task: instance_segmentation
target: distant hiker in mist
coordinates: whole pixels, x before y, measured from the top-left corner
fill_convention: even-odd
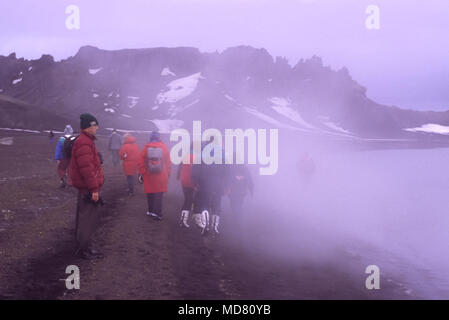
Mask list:
[[[54,135],[55,137],[53,130],[50,130],[49,135],[49,143],[52,144],[54,139]]]
[[[162,203],[163,193],[168,191],[168,181],[171,170],[171,164],[169,152],[167,147],[161,140],[159,132],[152,132],[150,136],[149,143],[146,144],[140,155],[138,163],[138,169],[143,178],[144,189],[147,196],[148,210],[146,214],[158,220],[162,220]]]
[[[122,145],[122,139],[115,129],[114,129],[112,133],[109,138],[108,145],[108,150],[111,152],[113,165],[116,166],[119,164],[119,150],[121,149]]]
[[[229,186],[229,166],[225,164],[224,151],[222,152],[223,160],[222,159],[223,164],[209,164],[205,163],[205,156],[203,153],[201,164],[194,164],[192,167],[192,181],[195,186],[196,192],[194,198],[194,208],[193,210],[196,224],[202,229],[202,234],[204,234],[211,230],[217,234],[219,233],[218,228],[220,220],[221,208],[221,199],[225,192]],[[213,150],[209,156],[214,157]]]
[[[71,139],[74,139],[73,134],[73,129],[70,125],[66,125],[65,130],[64,128],[63,136],[60,137],[56,146],[55,157],[56,162],[57,160],[57,172],[60,179],[60,187],[65,188],[67,184],[68,170],[69,168],[70,158],[67,154],[68,141]]]
[[[140,153],[139,148],[136,143],[136,139],[132,135],[128,133],[124,135],[124,143],[119,152],[119,156],[122,161],[123,159],[123,169],[127,179],[128,187],[128,194],[133,197],[134,194],[135,177],[138,171],[138,166],[137,166]]]
[[[194,197],[195,187],[192,181],[193,152],[193,145],[191,145],[190,150],[190,154],[187,154],[186,157],[189,163],[187,164],[181,163],[178,168],[177,175],[177,180],[180,180],[184,196],[184,202],[181,209],[180,227],[189,227],[188,221],[190,213],[192,209]]]
[[[245,165],[241,164],[233,164],[230,168],[230,185],[229,198],[232,212],[235,216],[240,217],[243,213],[242,209],[244,201],[244,199],[249,192],[251,196],[253,195],[254,185],[250,173],[248,169]]]
[[[99,154],[95,144],[97,130],[99,124],[96,118],[92,114],[85,113],[80,116],[80,123],[81,133],[75,141],[71,153],[71,175],[73,186],[78,189],[78,196],[76,216],[76,235],[77,245],[76,254],[85,259],[89,259],[94,258],[97,252],[89,247],[91,237],[100,219],[98,207],[103,203],[99,193],[104,181],[104,176],[100,161]]]

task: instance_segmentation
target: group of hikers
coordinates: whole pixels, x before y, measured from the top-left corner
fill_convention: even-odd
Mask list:
[[[78,136],[74,136],[72,127],[67,125],[57,143],[55,157],[60,184],[63,189],[69,184],[78,189],[78,197],[76,213],[76,233],[77,247],[76,254],[87,259],[94,258],[98,253],[90,247],[90,239],[99,220],[99,213],[98,209],[103,203],[99,193],[105,181],[102,166],[103,160],[95,144],[99,122],[93,115],[87,113],[80,115],[80,127],[81,131]],[[247,167],[239,164],[230,165],[210,164],[202,157],[201,163],[197,164],[192,163],[195,155],[191,146],[188,163],[182,163],[178,168],[176,178],[180,181],[184,196],[179,223],[181,227],[190,228],[189,219],[192,213],[196,225],[200,228],[202,234],[219,233],[218,227],[220,222],[221,206],[221,200],[224,195],[228,195],[233,213],[241,216],[243,201],[248,192],[253,193],[253,183]],[[139,182],[143,184],[147,200],[148,210],[145,214],[157,220],[162,220],[163,194],[167,192],[172,165],[169,150],[162,140],[159,132],[153,131],[150,135],[148,141],[141,151],[138,146],[135,137],[128,133],[123,136],[123,144],[121,135],[115,129],[109,137],[108,148],[112,155],[112,162],[115,167],[122,160],[128,188],[128,196],[133,196],[137,177]]]

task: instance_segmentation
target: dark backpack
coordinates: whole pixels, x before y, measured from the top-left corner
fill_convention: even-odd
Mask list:
[[[147,150],[148,166],[148,170],[152,173],[160,173],[162,172],[163,164],[163,152],[161,148],[155,147],[149,147]]]
[[[66,137],[63,146],[63,155],[64,159],[71,159],[72,151],[75,141],[78,138],[74,136],[69,136],[71,137]]]

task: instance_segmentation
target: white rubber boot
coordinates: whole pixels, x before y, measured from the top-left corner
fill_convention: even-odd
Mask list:
[[[212,230],[217,234],[219,234],[218,228],[220,219],[220,216],[216,215],[212,215]]]
[[[196,213],[198,214],[194,214],[195,224],[196,222],[197,226],[201,228],[202,229],[204,229],[205,225],[203,225],[202,213]]]
[[[209,231],[210,224],[209,217],[209,212],[206,210],[204,210],[201,214],[201,218],[203,227],[202,234],[203,234]]]
[[[187,210],[182,210],[180,224],[181,227],[185,227],[188,228],[190,227],[188,223],[189,213],[189,211]]]

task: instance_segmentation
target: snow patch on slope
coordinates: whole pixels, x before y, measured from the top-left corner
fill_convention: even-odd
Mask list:
[[[225,93],[225,98],[232,102],[236,102],[236,100],[232,97],[226,94]]]
[[[89,72],[91,75],[95,75],[96,74],[104,68],[98,68],[96,69],[89,69]]]
[[[166,67],[162,70],[160,75],[163,76],[170,76],[168,75],[176,76],[176,74],[172,72],[169,68],[170,67]]]
[[[13,137],[6,137],[4,138],[0,138],[0,144],[3,145],[12,145],[13,143]]]
[[[304,130],[282,123],[275,119],[267,115],[260,112],[253,108],[243,107],[244,110],[249,113],[267,122],[280,128],[285,128],[298,131],[304,131]]]
[[[40,131],[27,129],[23,129],[9,128],[0,128],[0,130],[13,131],[23,132],[32,133],[40,133]]]
[[[253,108],[246,107],[239,103],[232,97],[227,94],[224,94],[225,98],[232,102],[241,108],[246,112],[266,122],[276,126],[277,127],[281,128],[285,128],[297,131],[306,131],[303,129],[299,128],[285,124]]]
[[[351,134],[351,132],[340,127],[332,122],[328,121],[322,123],[331,129],[342,133],[348,134]]]
[[[420,127],[403,129],[403,130],[411,132],[418,132],[431,133],[445,135],[449,135],[449,126],[445,126],[437,124],[425,124]]]
[[[170,89],[166,91],[159,94],[156,99],[159,104],[165,103],[169,103],[173,104],[180,100],[185,98],[194,92],[197,87],[198,83],[200,79],[205,79],[201,75],[201,73],[195,73],[195,74],[182,78],[175,80],[170,82],[167,86]]]
[[[316,128],[312,125],[306,122],[296,110],[290,107],[291,103],[286,99],[284,98],[274,97],[268,100],[273,104],[272,108],[280,114],[284,116],[306,128],[311,129]]]

